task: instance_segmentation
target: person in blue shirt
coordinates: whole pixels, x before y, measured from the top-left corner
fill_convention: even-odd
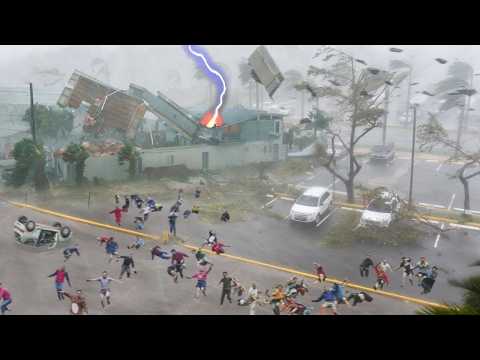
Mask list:
[[[336,309],[337,302],[337,298],[334,292],[330,289],[323,292],[320,297],[314,300],[311,301],[314,302],[318,302],[325,301],[322,305],[320,310],[320,314],[323,314],[324,310],[324,309],[328,308],[332,309],[333,315],[337,315],[337,307]]]
[[[337,283],[334,283],[333,288],[332,286],[331,291],[335,294],[337,301],[338,304],[348,304],[348,302],[345,296],[345,291],[343,286]]]
[[[117,242],[112,239],[112,240],[107,241],[105,249],[107,254],[109,255],[109,263],[112,261],[113,257],[117,255],[118,253],[118,249],[119,247]]]
[[[63,251],[64,258],[64,262],[66,262],[74,253],[78,256],[80,256],[79,247],[78,243],[77,245],[76,243],[75,245],[68,247]]]

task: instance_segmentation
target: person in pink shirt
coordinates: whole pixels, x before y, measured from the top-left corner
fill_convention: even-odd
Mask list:
[[[8,309],[8,304],[9,306],[12,302],[11,296],[9,292],[6,288],[4,288],[2,283],[0,283],[0,297],[2,301],[0,306],[2,315],[5,315],[6,311],[10,311],[10,309]]]
[[[206,270],[203,268],[201,269],[196,273],[190,277],[186,277],[189,279],[196,279],[197,281],[196,287],[195,298],[198,299],[200,295],[200,291],[202,292],[205,297],[206,295],[207,279],[208,275],[212,269],[213,265],[214,264],[210,264],[209,268]]]
[[[121,226],[122,214],[122,210],[121,208],[117,206],[114,210],[110,211],[109,214],[114,214],[115,221],[118,226]]]

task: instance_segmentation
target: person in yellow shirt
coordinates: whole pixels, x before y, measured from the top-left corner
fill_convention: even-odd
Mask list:
[[[273,311],[275,315],[280,315],[280,305],[283,301],[285,297],[285,293],[282,285],[278,285],[272,293],[271,296],[271,302],[273,309]]]

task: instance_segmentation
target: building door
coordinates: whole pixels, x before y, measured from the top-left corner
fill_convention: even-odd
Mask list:
[[[207,152],[202,152],[202,170],[207,171],[209,168],[209,153]]]
[[[273,144],[273,161],[279,161],[279,144]]]

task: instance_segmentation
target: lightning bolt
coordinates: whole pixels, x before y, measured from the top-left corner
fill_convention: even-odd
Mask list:
[[[222,88],[219,99],[219,102],[215,108],[214,114],[208,123],[206,127],[212,128],[216,122],[220,109],[223,105],[223,99],[226,93],[226,83],[222,75],[217,71],[211,67],[206,58],[202,53],[198,52],[193,49],[192,44],[187,46],[189,52],[193,55],[201,59],[209,71],[213,74],[219,78],[222,84]]]

